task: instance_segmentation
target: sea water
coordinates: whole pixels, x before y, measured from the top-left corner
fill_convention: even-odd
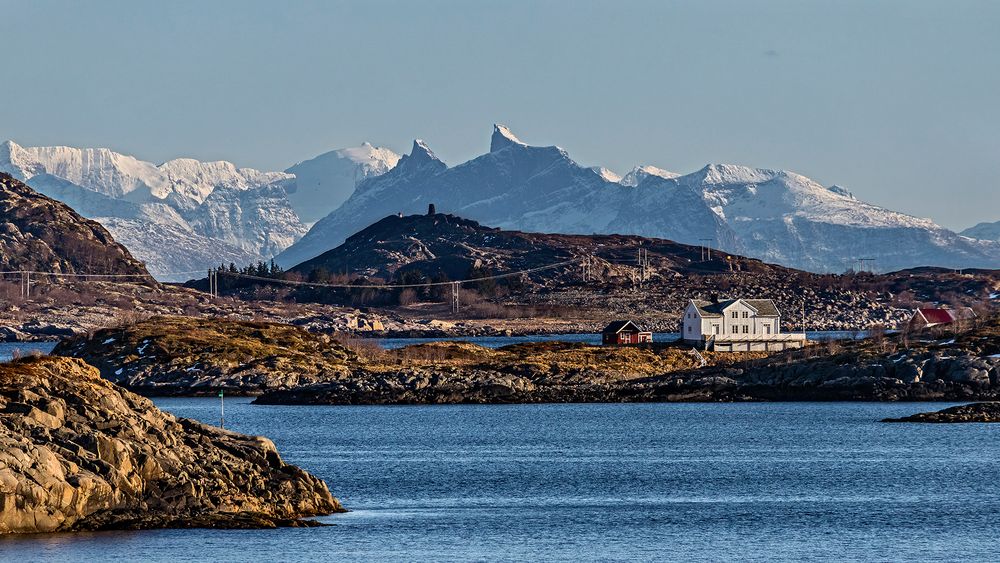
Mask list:
[[[254,406],[246,399],[226,399],[226,428],[272,437],[286,461],[300,465],[324,479],[351,513],[321,518],[331,527],[269,530],[169,530],[6,537],[0,540],[0,560],[124,561],[529,560],[995,560],[1000,540],[1000,492],[1000,424],[927,425],[878,423],[880,418],[942,408],[947,404],[825,403],[655,404],[367,407]],[[218,399],[161,399],[156,404],[177,415],[218,423]]]

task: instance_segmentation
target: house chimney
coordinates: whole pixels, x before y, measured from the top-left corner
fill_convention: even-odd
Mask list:
[[[428,215],[434,215],[436,212],[435,204],[431,203],[430,203],[428,207]]]

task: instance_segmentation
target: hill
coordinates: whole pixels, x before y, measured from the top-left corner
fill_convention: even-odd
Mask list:
[[[6,174],[0,174],[0,270],[9,271],[29,270],[47,272],[93,274],[118,274],[144,276],[148,275],[144,265],[133,257],[126,248],[115,241],[106,229],[96,222],[84,218],[68,206],[38,193],[23,183]]]
[[[340,246],[294,267],[288,271],[314,277],[318,271],[334,274],[342,272],[397,282],[424,280],[462,280],[537,269],[515,278],[516,283],[538,286],[581,281],[584,261],[591,259],[589,278],[632,284],[641,249],[647,262],[647,279],[693,274],[716,274],[735,270],[760,272],[789,270],[783,267],[715,251],[709,260],[707,249],[666,240],[630,235],[575,235],[531,233],[487,227],[475,221],[448,214],[437,213],[421,215],[388,216],[351,236]]]

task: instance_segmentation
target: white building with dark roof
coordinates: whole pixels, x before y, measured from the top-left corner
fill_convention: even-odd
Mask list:
[[[719,351],[774,351],[802,347],[806,339],[804,333],[781,333],[780,313],[773,301],[769,299],[738,299],[723,300],[690,300],[685,310],[681,326],[683,341],[705,349]]]

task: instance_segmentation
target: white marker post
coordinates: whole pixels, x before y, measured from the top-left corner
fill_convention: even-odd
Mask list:
[[[224,391],[220,389],[219,393],[220,403],[220,428],[224,428]]]

